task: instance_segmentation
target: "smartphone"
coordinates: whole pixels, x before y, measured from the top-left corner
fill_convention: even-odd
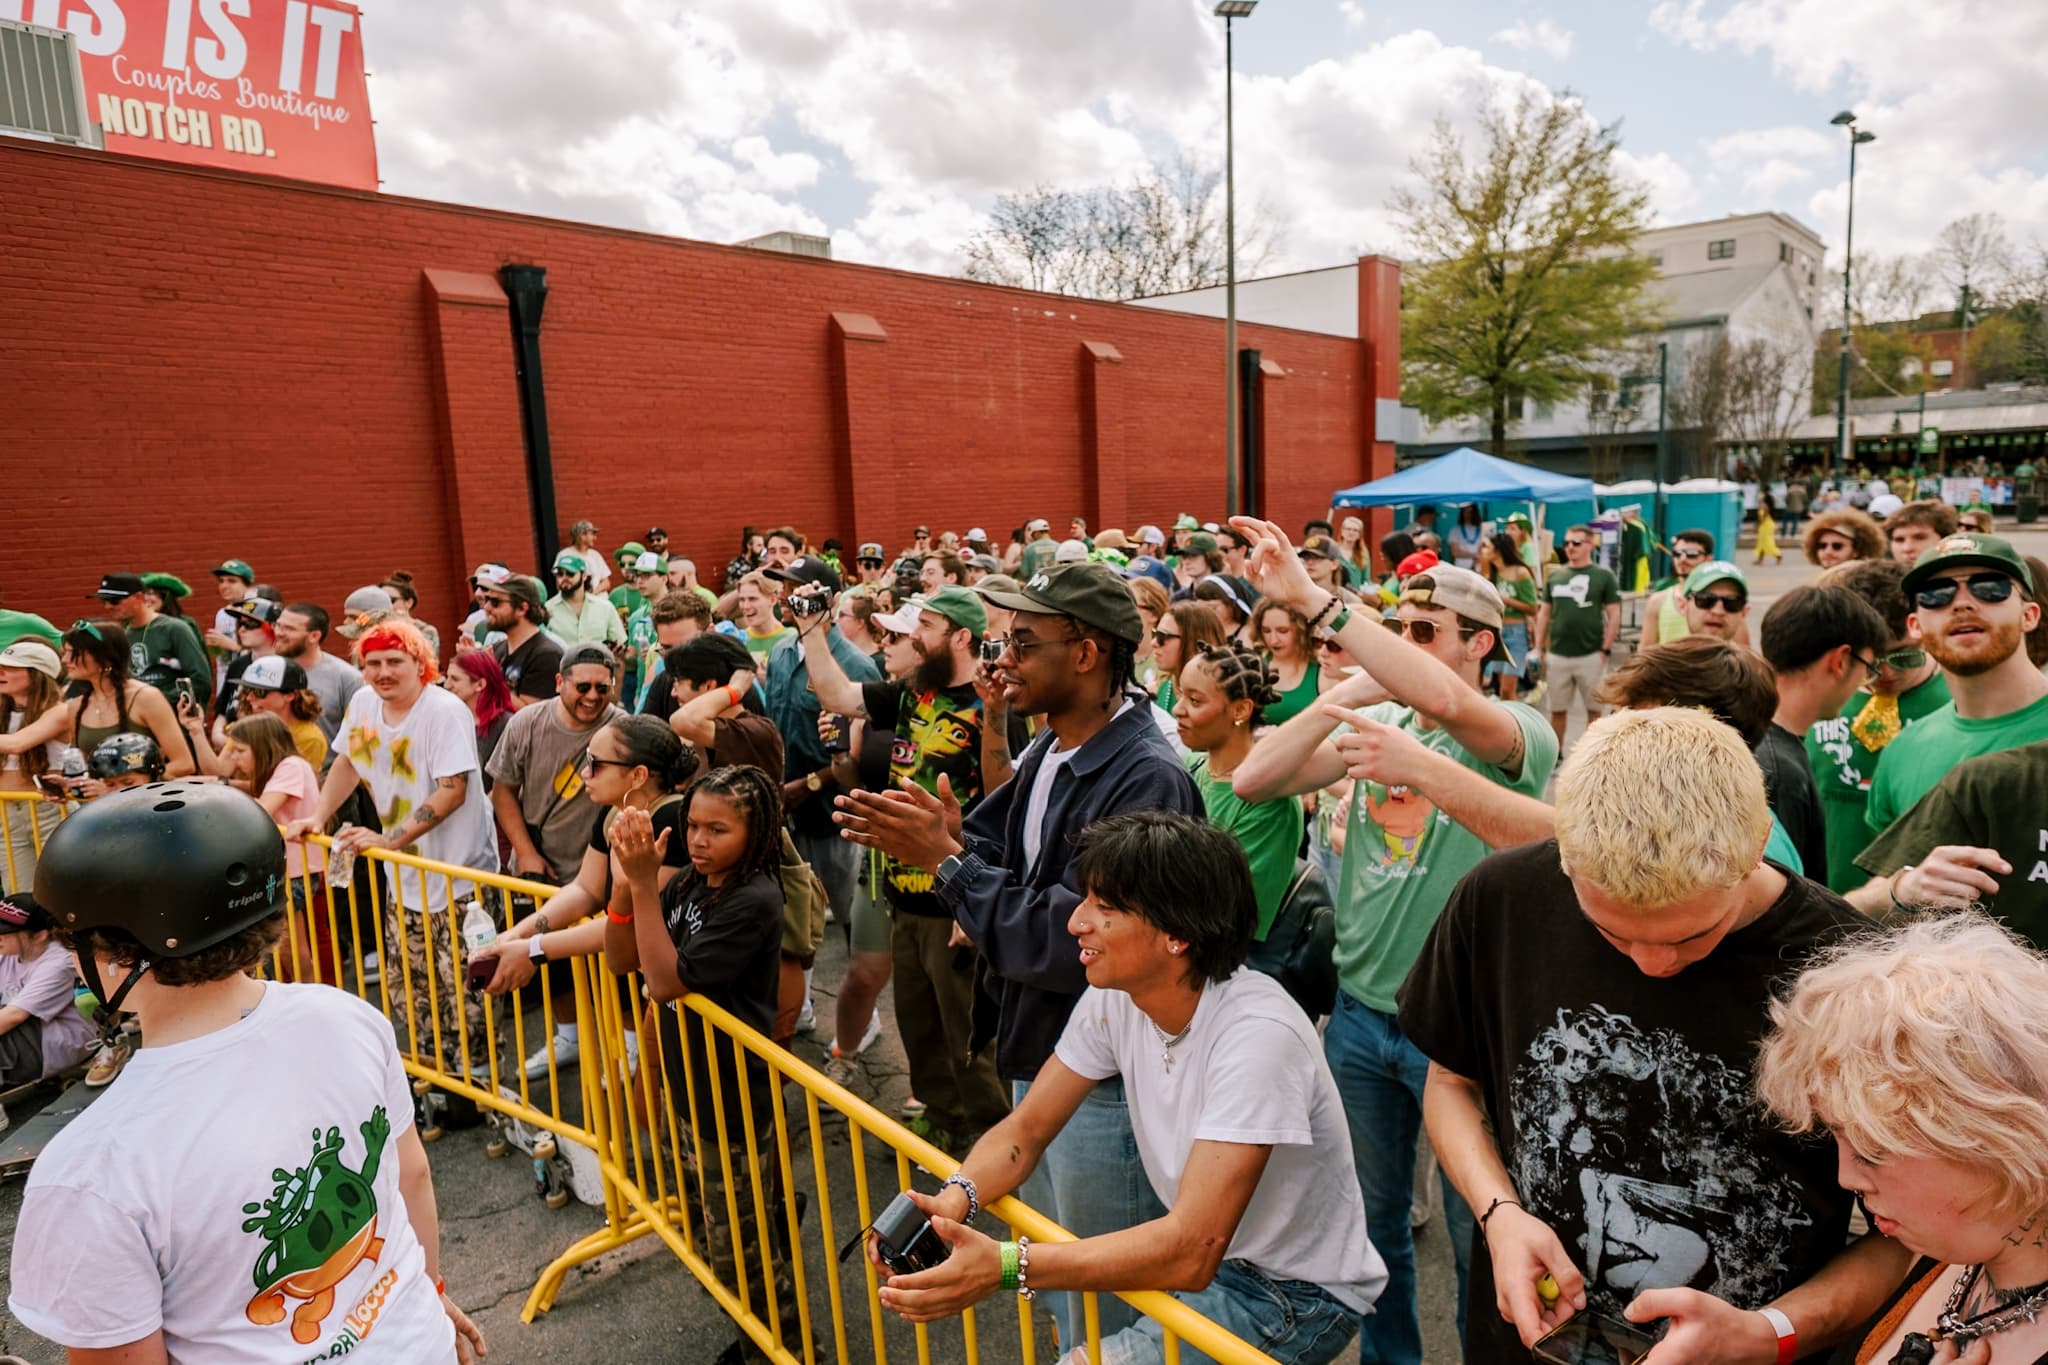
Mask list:
[[[1636,1324],[1603,1315],[1581,1313],[1568,1320],[1537,1342],[1532,1349],[1533,1359],[1559,1365],[1634,1365],[1650,1352],[1658,1340]]]
[[[180,702],[189,702],[197,706],[196,687],[192,679],[186,678],[178,678],[173,681],[173,692]]]
[[[37,783],[46,794],[57,799],[70,799],[72,795],[67,779],[60,775],[47,773],[38,776]]]
[[[851,738],[851,725],[847,717],[833,713],[826,713],[820,726],[821,741],[824,751],[829,754],[845,753],[849,751]]]
[[[474,957],[468,962],[466,971],[468,988],[473,991],[482,991],[494,977],[498,962],[496,956]]]

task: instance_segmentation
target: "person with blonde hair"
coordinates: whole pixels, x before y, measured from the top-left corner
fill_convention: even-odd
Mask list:
[[[1465,1350],[1468,1361],[1526,1360],[1526,1349],[1574,1313],[1591,1312],[1665,1330],[1657,1355],[1674,1360],[1786,1360],[1844,1337],[1873,1312],[1905,1273],[1907,1254],[1880,1236],[1846,1244],[1851,1200],[1836,1186],[1834,1154],[1768,1124],[1751,1101],[1756,1052],[1773,989],[1860,920],[1837,896],[1764,860],[1770,822],[1762,772],[1736,729],[1700,709],[1659,707],[1616,712],[1592,725],[1557,774],[1555,839],[1501,851],[1479,863],[1454,890],[1401,993],[1399,1027],[1430,1058],[1424,1117],[1437,1158],[1478,1217]],[[1538,1293],[1548,1275],[1558,1295]]]
[[[1981,915],[1965,913],[1915,922],[1843,945],[1813,964],[1770,1009],[1772,1028],[1759,1057],[1756,1092],[1788,1133],[1830,1135],[1842,1186],[1860,1202],[1876,1231],[1921,1258],[1888,1302],[1870,1315],[1851,1359],[1921,1365],[1928,1361],[2031,1362],[2048,1357],[2048,1013],[2048,961]]]

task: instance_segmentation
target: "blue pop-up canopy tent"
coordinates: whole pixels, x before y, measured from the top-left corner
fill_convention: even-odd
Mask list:
[[[1596,495],[1592,479],[1564,475],[1494,457],[1467,446],[1383,478],[1336,493],[1332,506],[1352,507],[1454,504],[1495,501],[1548,503],[1582,501],[1590,505]]]

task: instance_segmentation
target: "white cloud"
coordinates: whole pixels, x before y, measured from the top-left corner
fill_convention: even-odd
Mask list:
[[[1859,151],[1857,238],[1859,248],[1887,252],[1925,249],[1944,223],[1976,210],[1998,210],[2021,238],[2048,234],[2048,177],[2015,163],[2039,159],[2038,129],[2048,122],[2048,83],[2040,79],[2041,54],[2048,49],[2048,6],[1991,0],[1952,0],[1933,6],[1914,0],[1865,0],[1847,7],[1831,0],[1664,0],[1652,10],[1651,25],[1680,45],[1703,51],[1728,50],[1767,61],[1774,76],[1815,97],[1817,106],[1849,106],[1878,140]],[[1751,193],[1791,194],[1809,185],[1801,214],[1837,246],[1846,211],[1846,136],[1820,121],[1812,129],[1770,129],[1713,140],[1706,150],[1721,175],[1738,175]]]
[[[1568,58],[1572,48],[1574,35],[1544,16],[1533,21],[1521,20],[1506,28],[1496,31],[1492,36],[1494,40],[1515,48],[1543,55],[1560,62]]]

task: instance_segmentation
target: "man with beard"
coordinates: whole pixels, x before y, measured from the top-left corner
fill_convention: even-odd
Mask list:
[[[188,684],[194,700],[203,709],[211,705],[214,679],[198,635],[188,624],[155,609],[149,586],[141,576],[129,574],[105,574],[94,597],[107,604],[109,614],[127,630],[130,643],[130,676],[156,688],[176,707],[181,684]]]
[[[1901,584],[1915,611],[1909,619],[1947,680],[1952,701],[1900,735],[1879,755],[1865,821],[1873,832],[1882,833],[1962,761],[2048,739],[2048,681],[2025,653],[2025,636],[2039,624],[2042,612],[2027,564],[2005,539],[1966,532],[1948,537],[1920,556]],[[1848,897],[1869,914],[1889,911],[1894,900],[1894,883],[1915,869],[1908,867],[1874,879]],[[1993,866],[1981,857],[1985,850],[1946,848],[1936,851],[1961,870]]]
[[[321,700],[321,712],[316,721],[331,748],[351,700],[364,687],[363,675],[351,664],[322,648],[331,621],[325,609],[309,601],[291,604],[277,615],[273,630],[276,653],[305,670],[309,688]]]
[[[586,760],[596,730],[625,714],[612,701],[617,678],[611,652],[601,644],[580,644],[563,656],[555,702],[526,707],[512,716],[494,750],[487,771],[493,783],[488,797],[499,829],[512,849],[516,873],[565,886],[576,879],[599,809],[585,792]],[[525,1060],[526,1075],[537,1078],[546,1075],[550,1048],[557,1067],[573,1065],[580,1057],[575,1023],[558,1015],[553,1039]],[[538,954],[540,934],[527,940]]]
[[[587,556],[580,551],[564,549],[555,557],[553,570],[557,593],[546,602],[549,628],[568,646],[589,643],[622,646],[627,642],[624,627],[617,610],[602,592],[593,590],[593,567],[603,565],[602,556]]]
[[[485,588],[478,594],[484,608],[486,627],[502,636],[490,648],[501,665],[516,708],[554,699],[564,647],[540,626],[545,610],[538,582],[527,575],[512,575],[496,588]]]
[[[865,1040],[871,1004],[894,968],[897,1021],[911,1069],[911,1092],[924,1101],[933,1140],[947,1150],[963,1150],[1008,1112],[1009,1106],[991,1054],[970,1055],[973,989],[972,954],[953,947],[951,912],[935,892],[930,872],[883,856],[877,890],[893,911],[888,954],[855,951],[841,999],[835,1052],[826,1073],[843,1085],[850,1079],[856,1040]],[[942,774],[964,810],[972,811],[983,791],[980,759],[982,708],[974,683],[987,615],[980,597],[965,588],[949,585],[928,596],[912,597],[896,614],[874,618],[881,629],[906,636],[920,661],[910,679],[853,684],[825,644],[827,615],[801,617],[801,637],[814,688],[824,709],[894,731],[889,770],[892,787],[909,781],[935,794]],[[855,999],[854,983],[873,988]]]

